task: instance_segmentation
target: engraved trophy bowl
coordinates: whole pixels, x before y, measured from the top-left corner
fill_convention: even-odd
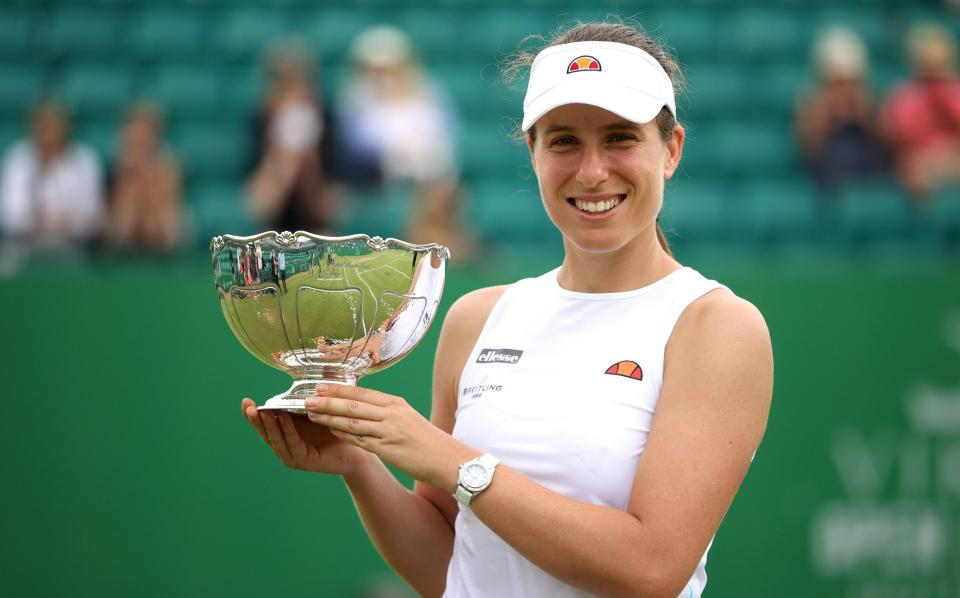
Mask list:
[[[331,238],[301,231],[276,233],[271,231],[248,237],[221,235],[210,240],[215,284],[223,314],[232,332],[247,351],[268,365],[288,373],[295,380],[288,390],[267,400],[259,409],[278,409],[303,414],[305,398],[314,394],[318,382],[355,384],[362,375],[384,369],[401,359],[420,342],[437,312],[450,250],[437,244],[416,245],[390,238],[386,240],[361,234]]]

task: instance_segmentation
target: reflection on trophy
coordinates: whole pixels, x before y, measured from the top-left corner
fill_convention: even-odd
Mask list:
[[[323,382],[354,384],[360,376],[387,368],[411,351],[423,337],[436,313],[442,291],[449,250],[437,244],[415,245],[398,240],[362,235],[327,237],[302,232],[269,232],[249,237],[217,236],[211,242],[215,286],[226,321],[242,346],[260,360],[291,375],[295,380],[288,390],[267,400],[260,409],[278,409],[303,413],[305,397],[315,394],[315,384]]]

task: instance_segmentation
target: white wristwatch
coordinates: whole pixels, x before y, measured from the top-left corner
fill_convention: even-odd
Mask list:
[[[454,496],[456,500],[465,506],[469,506],[473,498],[490,486],[496,467],[499,463],[498,459],[489,453],[485,453],[479,457],[466,462],[459,466],[458,483]]]

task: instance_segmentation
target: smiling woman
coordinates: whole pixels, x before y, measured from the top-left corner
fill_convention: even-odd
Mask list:
[[[519,56],[511,71],[531,65],[522,128],[545,209],[563,236],[565,255],[562,265],[536,278],[470,292],[452,305],[441,332],[434,366],[432,414],[428,422],[401,397],[349,386],[321,385],[307,402],[308,420],[256,410],[249,398],[242,402],[243,413],[282,461],[289,467],[343,475],[369,536],[386,560],[422,595],[456,597],[700,596],[706,584],[706,553],[762,439],[771,400],[773,363],[769,334],[761,313],[726,287],[677,262],[657,225],[665,185],[681,161],[685,136],[676,116],[674,82],[679,76],[675,63],[640,28],[618,23],[580,24],[561,34],[536,56]],[[383,464],[387,462],[416,480],[414,491],[406,490]]]

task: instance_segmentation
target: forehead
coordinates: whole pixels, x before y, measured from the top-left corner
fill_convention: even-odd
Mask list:
[[[645,129],[653,123],[638,124],[628,120],[612,112],[596,106],[585,104],[568,104],[556,108],[546,113],[537,121],[536,126],[539,131],[547,132],[561,128],[566,129],[588,130],[597,129],[618,128]]]

